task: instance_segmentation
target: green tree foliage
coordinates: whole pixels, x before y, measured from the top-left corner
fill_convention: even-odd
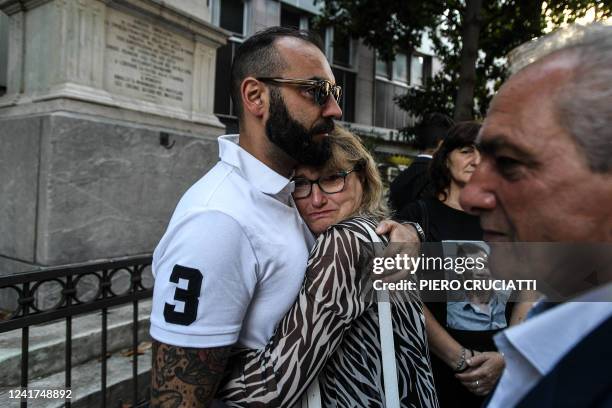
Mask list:
[[[334,29],[364,40],[365,44],[375,48],[383,59],[390,61],[398,51],[410,52],[420,43],[423,32],[427,30],[433,43],[435,52],[443,64],[443,69],[421,88],[410,88],[406,95],[397,98],[398,105],[418,118],[432,112],[442,112],[460,119],[484,116],[492,96],[506,77],[507,71],[505,56],[515,47],[544,33],[548,27],[557,27],[585,16],[587,11],[594,8],[598,19],[610,17],[612,13],[612,0],[595,1],[589,0],[493,0],[476,1],[472,0],[427,1],[408,0],[326,0],[323,6],[323,13],[319,25],[333,25]],[[461,92],[467,92],[469,108],[458,115],[457,101]],[[477,51],[477,59],[461,54],[464,47],[464,37],[471,43],[465,45]],[[466,24],[475,24],[479,32],[476,36],[466,36]],[[474,21],[466,21],[466,15],[470,15],[470,11],[479,17]],[[469,72],[475,68],[475,76],[471,82]]]

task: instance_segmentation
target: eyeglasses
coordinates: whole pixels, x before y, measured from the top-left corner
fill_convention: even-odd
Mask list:
[[[261,77],[256,79],[263,82],[270,82],[282,85],[293,85],[304,88],[308,91],[312,92],[313,98],[316,103],[321,106],[325,105],[331,95],[339,103],[342,93],[342,89],[340,86],[332,84],[329,80],[321,79],[314,80],[304,79],[276,78],[267,77]]]
[[[316,183],[324,194],[333,194],[341,192],[344,190],[346,177],[351,173],[355,171],[359,171],[363,168],[363,164],[359,163],[350,170],[344,171],[340,171],[331,175],[320,177],[314,181],[304,177],[294,177],[293,180],[295,185],[293,193],[293,199],[303,199],[309,197],[312,191],[312,185]]]

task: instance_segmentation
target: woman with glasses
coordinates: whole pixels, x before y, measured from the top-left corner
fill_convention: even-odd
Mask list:
[[[310,229],[318,238],[310,255],[303,285],[295,304],[280,322],[265,349],[242,351],[230,362],[232,370],[218,395],[228,406],[259,406],[292,407],[312,382],[319,378],[323,407],[384,407],[382,363],[377,307],[368,280],[370,266],[376,250],[373,244],[374,228],[388,214],[382,200],[382,183],[372,157],[354,135],[338,127],[329,137],[332,158],[322,167],[299,166],[295,171],[293,196],[296,206]],[[400,405],[404,407],[438,407],[425,334],[422,304],[418,298],[408,294],[409,298],[392,303],[391,311],[393,324]],[[382,242],[387,243],[386,237],[379,237]]]

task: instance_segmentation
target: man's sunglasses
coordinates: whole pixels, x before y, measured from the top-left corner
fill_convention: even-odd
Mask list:
[[[312,91],[313,98],[316,103],[321,106],[325,105],[331,95],[339,103],[342,93],[342,89],[340,86],[332,84],[330,81],[323,79],[314,80],[304,79],[278,78],[266,77],[260,77],[255,79],[263,82],[272,83],[280,85],[292,85],[304,88],[308,91]]]

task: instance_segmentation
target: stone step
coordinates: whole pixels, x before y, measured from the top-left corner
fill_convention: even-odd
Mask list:
[[[30,327],[29,344],[29,363],[28,378],[37,378],[57,373],[64,375],[65,363],[66,330],[65,319],[51,324],[39,325]],[[73,367],[94,359],[99,359],[101,352],[101,311],[72,318],[72,361]],[[0,335],[0,364],[3,368],[0,372],[0,387],[14,387],[20,384],[21,340],[21,330],[14,330]],[[130,348],[132,342],[132,323],[133,313],[132,304],[108,309],[107,352],[112,353],[118,350]],[[149,330],[149,317],[151,306],[151,300],[144,300],[139,302],[138,327],[138,342],[150,341]]]
[[[132,357],[123,352],[118,351],[110,356],[107,360],[107,374],[106,407],[114,407],[132,406],[132,392],[133,388],[132,375]],[[101,362],[97,360],[92,360],[73,367],[72,374],[72,389],[71,407],[76,408],[87,408],[102,407],[101,380]],[[149,347],[143,354],[138,356],[138,402],[148,398],[150,383],[151,357],[151,351]],[[62,388],[65,380],[64,372],[59,372],[48,376],[31,380],[29,384],[29,389],[55,389]],[[57,408],[64,407],[64,400],[39,398],[28,400],[28,408]],[[15,399],[9,399],[9,392],[4,388],[0,394],[0,408],[16,408],[20,407],[20,401]]]

